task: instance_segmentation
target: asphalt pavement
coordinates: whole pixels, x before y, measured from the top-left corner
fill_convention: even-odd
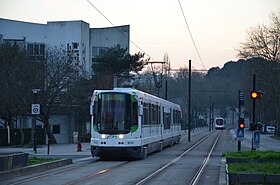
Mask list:
[[[77,144],[71,143],[69,144],[54,144],[50,145],[49,150],[49,155],[48,152],[48,145],[41,145],[37,146],[37,153],[34,152],[34,148],[32,147],[18,147],[12,146],[4,147],[0,147],[0,153],[8,153],[21,152],[28,153],[30,157],[31,156],[43,157],[56,158],[72,158],[74,162],[76,159],[91,157],[90,144],[91,143],[81,143],[82,149],[81,147],[81,151],[78,151]]]
[[[22,152],[27,153],[31,156],[45,157],[72,158],[75,162],[75,159],[83,158],[87,157],[91,157],[90,144],[90,143],[86,142],[88,143],[81,143],[81,147],[82,145],[81,151],[78,151],[77,144],[72,143],[68,144],[54,144],[50,145],[49,150],[49,155],[48,152],[48,145],[41,145],[37,146],[37,153],[35,154],[33,147],[18,147],[12,146],[4,147],[0,147],[0,153],[5,153]],[[273,150],[280,151],[280,140],[278,139],[272,138],[272,135],[265,134],[261,134],[260,137],[260,148],[256,149],[258,150]],[[241,142],[243,150],[247,150],[251,149],[252,132],[247,129],[245,129],[244,141]],[[233,140],[236,136],[236,129],[230,129],[230,134],[233,141],[237,143],[238,142]],[[205,128],[203,129],[199,129],[194,132],[198,133],[205,130]],[[184,136],[185,138],[187,134],[182,131],[183,138]]]
[[[81,151],[79,151],[78,145],[73,143],[68,144],[56,144],[50,145],[49,150],[49,155],[48,152],[48,145],[41,145],[37,146],[37,151],[36,155],[32,147],[18,147],[12,146],[4,147],[0,147],[0,153],[7,153],[22,152],[27,153],[31,156],[34,156],[46,158],[63,158],[72,159],[74,163],[77,162],[87,160],[92,158],[90,148],[90,143],[81,143]],[[264,134],[260,134],[260,147],[256,150],[273,150],[280,151],[280,140],[272,137],[272,135]],[[245,129],[244,141],[242,141],[242,151],[251,150],[251,144],[252,132],[247,129]],[[225,180],[225,173],[224,169],[225,169],[224,163],[225,162],[221,161],[220,184],[224,184]],[[229,132],[233,144],[237,145],[237,141],[233,140],[236,136],[236,129],[230,129]],[[209,128],[203,128],[192,131],[192,134],[196,134],[204,131]],[[182,138],[187,138],[187,133],[182,130]]]
[[[12,146],[4,147],[0,147],[0,153],[5,153],[22,152],[27,153],[31,156],[46,157],[71,158],[74,160],[80,158],[91,157],[90,144],[90,143],[86,142],[88,143],[81,143],[82,149],[81,147],[81,151],[78,151],[77,144],[72,143],[68,144],[54,144],[50,145],[49,150],[49,155],[48,152],[48,145],[41,145],[37,146],[37,153],[35,154],[33,147],[18,147]],[[280,151],[280,140],[278,139],[272,138],[272,135],[265,134],[261,134],[260,137],[260,148],[256,149],[258,150],[273,150]],[[244,149],[245,150],[251,149],[252,132],[245,128],[245,132],[244,141],[241,142]],[[230,133],[231,137],[233,140],[236,136],[236,129],[230,129]],[[204,130],[206,129],[199,129],[195,132],[197,133]],[[182,130],[183,137],[186,137],[186,134]],[[232,141],[236,142],[237,144],[237,141]]]
[[[268,150],[271,150],[280,151],[280,139],[273,138],[273,135],[271,134],[260,134],[260,144],[259,148],[256,149],[262,151]],[[246,128],[244,131],[244,140],[242,141],[241,142],[242,149],[247,150],[251,150],[252,148],[252,142],[253,132]],[[231,138],[233,138],[233,140],[236,136],[236,129],[230,129]],[[235,141],[236,143],[238,142],[236,141]]]

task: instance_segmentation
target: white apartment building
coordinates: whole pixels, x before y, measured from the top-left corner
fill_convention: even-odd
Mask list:
[[[15,42],[26,49],[28,57],[32,60],[39,61],[45,57],[47,49],[53,47],[64,48],[67,54],[71,56],[74,62],[73,66],[78,66],[80,74],[90,79],[93,74],[92,67],[93,59],[98,56],[100,50],[104,48],[108,48],[119,45],[123,48],[126,48],[129,54],[129,35],[130,29],[129,25],[104,28],[90,28],[89,24],[83,21],[57,21],[47,22],[47,24],[42,24],[18,21],[0,18],[0,44],[6,42],[14,43]],[[75,123],[73,115],[52,115],[50,119],[54,134],[58,143],[68,143],[73,142],[72,134],[75,132]],[[24,118],[26,119],[21,121],[19,126],[25,128],[31,128],[31,118]],[[38,122],[36,126],[42,126],[42,123]]]
[[[99,53],[100,49],[113,47],[114,46],[119,45],[123,48],[127,48],[129,53],[129,35],[130,30],[129,25],[120,26],[104,28],[90,28],[89,24],[81,20],[75,21],[55,21],[47,22],[47,24],[42,24],[18,21],[0,18],[0,43],[5,42],[19,42],[23,44],[27,51],[28,55],[32,55],[34,60],[39,59],[45,56],[46,48],[50,47],[63,47],[68,55],[72,56],[74,64],[73,65],[78,67],[81,75],[91,78],[92,72],[92,61]]]

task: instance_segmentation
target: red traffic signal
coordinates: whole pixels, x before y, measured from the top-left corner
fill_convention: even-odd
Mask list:
[[[245,127],[244,118],[239,118],[239,122],[238,127],[240,129],[244,129]]]
[[[240,129],[244,129],[245,128],[245,124],[243,123],[239,123],[239,127]]]
[[[260,91],[253,91],[250,93],[250,97],[253,99],[259,99],[262,97],[263,93]]]

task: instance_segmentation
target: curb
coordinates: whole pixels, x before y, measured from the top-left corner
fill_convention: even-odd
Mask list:
[[[50,162],[28,166],[21,168],[16,169],[2,172],[0,172],[0,181],[6,180],[12,178],[19,177],[17,176],[27,175],[35,173],[40,172],[54,168],[64,166],[70,164],[72,164],[72,159],[63,159],[59,160]]]
[[[219,184],[220,185],[225,185],[226,183],[226,158],[223,157],[221,161],[220,169]]]

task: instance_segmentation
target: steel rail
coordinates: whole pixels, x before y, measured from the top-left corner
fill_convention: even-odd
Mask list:
[[[136,185],[140,185],[144,184],[161,172],[166,169],[170,166],[178,161],[189,152],[192,150],[202,142],[209,137],[210,134],[207,134],[207,135],[203,137],[197,142],[185,151],[180,155],[174,159],[157,170],[155,171],[151,174],[144,178],[140,181],[136,183]]]
[[[207,156],[204,160],[198,171],[197,171],[195,175],[191,181],[190,185],[194,185],[197,184],[198,181],[201,174],[205,168],[208,163],[210,159],[211,154],[212,154],[215,147],[220,137],[222,132],[219,132],[219,134],[216,139]]]

